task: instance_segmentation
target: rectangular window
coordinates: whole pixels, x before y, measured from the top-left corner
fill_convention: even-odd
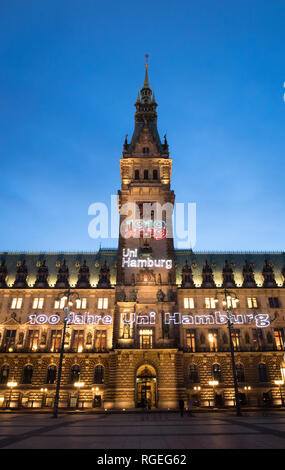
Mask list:
[[[43,308],[44,300],[43,298],[34,298],[33,303],[33,309],[41,309]]]
[[[6,330],[5,334],[4,345],[6,351],[13,350],[15,345],[16,331],[17,330]]]
[[[195,352],[196,350],[196,337],[195,330],[186,330],[186,346],[187,350],[192,351],[190,352]]]
[[[248,308],[258,308],[257,300],[254,296],[254,298],[247,298],[247,302]]]
[[[61,342],[62,334],[61,330],[52,330],[51,335],[51,352],[57,352],[60,350],[61,346]]]
[[[153,330],[149,329],[150,330],[145,330],[143,329],[139,331],[140,343],[140,348],[143,349],[150,349],[152,348],[153,340]]]
[[[108,307],[108,298],[99,298],[98,301],[98,309],[107,309]]]
[[[237,308],[239,303],[239,300],[235,298],[230,297],[232,296],[227,296],[227,307],[230,308]]]
[[[218,350],[218,331],[213,329],[209,330],[208,331],[208,338],[210,347],[210,351],[213,352],[219,351]]]
[[[81,298],[83,299],[76,299],[76,308],[79,309],[86,309],[87,305],[87,299],[85,298]]]
[[[13,298],[12,301],[11,305],[11,309],[21,309],[22,305],[23,298]]]
[[[74,330],[73,334],[72,349],[78,352],[82,352],[83,351],[84,341],[84,330]]]
[[[275,341],[276,349],[282,351],[280,350],[284,350],[284,332],[283,328],[275,328],[274,331],[274,337]]]
[[[107,334],[106,330],[98,330],[96,331],[95,342],[95,347],[96,351],[103,351],[107,349]]]
[[[235,351],[239,351],[240,349],[240,330],[236,329],[233,329],[232,332],[232,338],[233,346]]]
[[[254,328],[252,330],[253,348],[257,351],[262,349],[263,343],[263,334],[261,329],[259,327],[258,329]]]
[[[187,309],[194,309],[194,299],[192,298],[184,298],[184,308]]]
[[[62,298],[59,300],[55,300],[54,307],[56,309],[63,309],[65,307],[66,299],[67,298],[62,297],[64,298]]]
[[[279,300],[278,297],[272,297],[268,298],[269,303],[269,307],[272,308],[280,308]]]
[[[39,330],[29,330],[28,337],[28,349],[31,351],[35,351],[38,349],[39,341]]]
[[[213,298],[205,298],[205,307],[208,308],[214,308],[212,309],[216,308],[217,299]]]

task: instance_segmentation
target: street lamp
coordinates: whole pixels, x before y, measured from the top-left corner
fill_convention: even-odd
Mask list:
[[[215,391],[215,387],[219,385],[219,381],[217,380],[210,380],[209,383],[209,385],[213,387],[214,399],[214,407],[215,405],[215,395],[216,395]],[[210,398],[209,400],[209,408],[210,406]]]
[[[236,412],[237,416],[241,416],[241,409],[239,395],[237,375],[235,361],[234,353],[234,349],[232,337],[232,325],[230,311],[232,308],[232,301],[239,302],[239,299],[237,298],[235,293],[225,289],[221,292],[217,292],[217,294],[224,294],[223,306],[223,310],[227,313],[227,323],[229,334],[229,340],[231,356],[232,367],[234,383],[235,396],[236,408]]]
[[[41,388],[41,392],[43,393],[42,400],[42,408],[44,407],[46,400],[46,398],[47,388]]]
[[[251,389],[251,386],[244,386],[244,388],[246,396],[246,402],[249,406],[249,399],[247,391],[248,393]]]
[[[7,387],[11,388],[10,389],[9,402],[8,400],[9,407],[10,407],[12,395],[13,389],[14,388],[19,384],[13,380],[7,383]]]
[[[282,396],[282,391],[281,387],[284,385],[284,381],[282,380],[276,380],[274,381],[275,385],[276,385],[280,388],[279,389],[280,394],[281,402],[282,407],[284,405],[283,394]]]
[[[58,370],[56,390],[54,402],[53,418],[58,418],[58,408],[60,391],[60,387],[62,368],[64,349],[66,330],[67,323],[69,319],[69,315],[70,311],[69,307],[73,305],[72,298],[79,299],[79,295],[76,291],[72,292],[69,288],[68,290],[59,295],[56,300],[60,301],[62,299],[67,300],[67,305],[63,309],[65,314],[62,339],[60,351],[59,365]]]
[[[74,383],[74,387],[78,388],[77,389],[77,395],[76,408],[78,408],[79,398],[79,396],[80,388],[84,387],[85,383],[83,382],[78,381]]]

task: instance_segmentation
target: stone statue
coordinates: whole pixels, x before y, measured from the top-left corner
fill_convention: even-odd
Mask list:
[[[133,289],[130,293],[130,301],[132,302],[136,302],[137,300],[137,292],[134,290]]]
[[[126,294],[124,290],[121,290],[119,293],[119,301],[122,302],[126,301]]]
[[[164,293],[160,288],[157,292],[157,299],[159,302],[163,302],[165,297],[165,294]]]

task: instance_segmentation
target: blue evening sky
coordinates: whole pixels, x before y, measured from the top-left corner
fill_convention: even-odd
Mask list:
[[[0,144],[1,166],[0,202],[1,214],[0,251],[76,250],[97,251],[100,242],[88,237],[88,206],[97,201],[107,202],[120,186],[119,163],[125,134],[133,132],[134,106],[138,87],[142,86],[144,74],[144,53],[150,53],[149,77],[158,101],[158,125],[161,136],[167,133],[173,165],[172,185],[178,202],[197,202],[197,250],[284,250],[285,223],[284,218],[285,187],[284,182],[285,158],[284,153],[285,105],[283,98],[285,75],[284,0],[193,0],[177,1],[19,0],[0,0]],[[116,240],[102,240],[102,247],[116,247]]]

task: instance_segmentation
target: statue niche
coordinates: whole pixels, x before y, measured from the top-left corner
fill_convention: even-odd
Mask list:
[[[70,287],[69,282],[69,270],[65,260],[65,258],[63,262],[60,266],[58,270],[57,280],[55,286],[55,288],[64,289],[66,289]]]
[[[76,286],[76,288],[87,288],[85,289],[91,288],[90,279],[90,272],[89,268],[86,263],[86,261],[85,259],[82,265],[81,265],[79,269],[78,278]]]
[[[111,288],[110,277],[110,270],[108,266],[105,261],[103,265],[101,266],[99,274],[99,279],[97,284],[97,288]]]
[[[44,260],[39,266],[38,268],[36,280],[34,286],[34,288],[44,289],[49,288],[49,285],[47,280],[48,278],[49,273],[48,268],[46,265],[46,261]]]
[[[22,262],[20,262],[16,272],[16,277],[13,286],[13,288],[28,288],[27,278],[28,274],[27,266],[26,265],[25,260]]]
[[[0,267],[0,288],[7,288],[7,278],[8,272],[5,260],[1,262]]]

